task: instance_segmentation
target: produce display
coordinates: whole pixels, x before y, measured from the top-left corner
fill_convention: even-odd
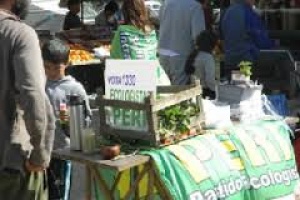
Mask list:
[[[110,40],[112,36],[112,31],[108,28],[104,27],[92,26],[87,26],[82,29],[65,31],[57,33],[57,37],[68,42],[71,49],[70,54],[69,61],[71,65],[84,65],[98,63],[100,62],[100,59],[105,58],[110,56],[110,50],[111,46],[110,44]]]
[[[69,60],[71,64],[84,64],[89,63],[95,61],[100,58],[109,57],[111,45],[100,41],[91,41],[83,42],[84,41],[73,44],[70,44],[71,51],[70,52],[70,56]]]
[[[98,101],[101,106],[99,109],[100,125],[102,130],[98,137],[99,145],[107,146],[113,144],[120,144],[123,149],[129,148],[130,149],[155,147],[159,148],[168,145],[174,144],[178,142],[195,136],[204,133],[202,132],[204,125],[204,116],[202,111],[201,94],[201,89],[200,82],[198,81],[193,85],[188,88],[178,86],[174,87],[170,86],[160,86],[160,92],[155,96],[157,97],[152,96],[153,100],[152,105],[146,100],[143,105],[145,109],[138,112],[143,113],[139,119],[138,123],[146,125],[144,127],[135,129],[133,128],[130,129],[125,126],[114,126],[111,122],[119,118],[119,115],[114,115],[111,113],[116,113],[120,111],[111,112],[113,111],[110,109],[103,109],[113,101],[121,107],[116,109],[128,109],[129,103],[132,104],[134,103],[120,100],[113,100],[105,98],[100,91]],[[132,115],[138,111],[134,110],[128,110],[128,113],[123,120],[131,120]],[[142,103],[136,103],[138,107]],[[141,122],[144,118],[146,122]],[[133,121],[138,118],[136,116]],[[146,109],[150,107],[147,111]]]
[[[78,46],[71,46],[69,61],[74,64],[75,63],[82,62],[86,62],[94,60],[94,56],[88,51],[83,49],[84,48],[78,48]]]
[[[173,144],[182,140],[188,139],[193,136],[199,135],[199,130],[197,130],[192,126],[194,121],[196,121],[200,113],[199,107],[196,104],[188,101],[182,103],[171,106],[158,112],[159,124],[159,131],[158,131],[160,138],[160,144],[163,146]],[[115,146],[112,144],[119,144],[123,146],[123,150],[130,149],[131,144],[133,144],[132,141],[126,142],[121,139],[118,135],[113,135],[112,137],[106,138],[101,137],[101,142],[100,146]],[[107,153],[105,148],[105,152],[102,151],[102,155],[113,154],[111,153]],[[137,146],[143,146],[142,144]]]
[[[159,119],[159,124],[160,122],[159,128],[160,140],[161,144],[165,145],[172,144],[172,143],[183,139],[187,139],[190,136],[196,135],[197,134],[195,129],[191,128],[191,122],[193,118],[196,118],[200,111],[198,106],[194,103],[188,101],[180,104],[174,105],[162,110],[158,113]]]

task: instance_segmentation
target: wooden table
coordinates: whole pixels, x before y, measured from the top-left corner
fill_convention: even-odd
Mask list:
[[[92,200],[92,182],[95,181],[99,186],[106,200],[114,200],[114,194],[121,179],[122,175],[126,170],[135,169],[135,174],[135,178],[133,182],[129,187],[130,189],[122,200],[128,200],[133,196],[135,200],[139,194],[139,183],[147,173],[148,174],[147,199],[151,200],[154,194],[154,190],[156,189],[160,197],[165,200],[171,199],[169,194],[165,191],[164,187],[161,182],[155,167],[149,156],[143,155],[131,155],[125,156],[115,160],[102,160],[100,153],[90,154],[85,154],[81,152],[77,151],[72,151],[69,149],[62,150],[56,150],[53,152],[53,156],[60,159],[65,160],[69,160],[73,162],[78,162],[86,166],[86,173],[87,177],[86,184],[86,200]],[[111,188],[99,172],[98,169],[110,169],[116,171],[116,177]],[[141,170],[136,170],[140,166],[146,166]]]

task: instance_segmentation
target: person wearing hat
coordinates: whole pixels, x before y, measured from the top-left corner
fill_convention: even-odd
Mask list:
[[[63,29],[65,30],[69,30],[79,28],[81,27],[81,21],[79,16],[78,15],[79,11],[80,13],[80,0],[69,0],[68,3],[68,7],[69,11],[66,16],[65,18],[64,25]]]

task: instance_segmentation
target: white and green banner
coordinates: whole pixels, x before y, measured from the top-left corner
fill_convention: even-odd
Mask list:
[[[216,200],[220,199],[235,200],[249,200],[294,199],[293,193],[297,182],[299,181],[299,176],[296,167],[294,155],[289,136],[289,130],[284,123],[275,121],[261,121],[251,125],[234,127],[228,131],[216,131],[212,134],[208,134],[196,137],[193,139],[184,141],[176,145],[172,145],[162,150],[151,151],[147,152],[154,160],[158,169],[161,178],[172,197],[177,200]]]
[[[144,154],[150,155],[157,169],[158,174],[166,192],[175,200],[295,200],[294,191],[295,187],[299,181],[299,177],[296,166],[293,150],[290,139],[290,131],[286,124],[280,121],[259,121],[251,124],[235,126],[230,129],[225,131],[219,130],[211,131],[206,134],[160,149],[145,151]],[[118,186],[118,190],[115,194],[115,199],[123,199],[132,186],[134,179],[134,168],[124,173]],[[138,197],[132,198],[142,200],[146,199],[147,193],[149,186],[149,174],[146,174],[139,183],[139,187]],[[100,170],[102,174],[105,174],[108,182],[112,185],[113,181],[116,177],[112,171]],[[155,195],[151,196],[151,200],[163,200],[155,189]],[[104,199],[99,191],[96,199],[100,200]],[[145,166],[139,166],[140,170]]]

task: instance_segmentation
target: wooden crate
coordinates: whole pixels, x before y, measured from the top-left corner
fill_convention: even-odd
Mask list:
[[[99,134],[107,138],[112,138],[117,137],[122,140],[129,142],[133,144],[140,144],[140,140],[144,144],[152,146],[163,146],[160,142],[159,125],[159,119],[158,112],[173,105],[176,105],[182,102],[187,101],[192,99],[196,99],[196,104],[200,111],[199,114],[192,118],[190,126],[192,129],[196,129],[198,133],[201,131],[204,124],[204,116],[203,112],[201,99],[202,89],[200,83],[197,79],[194,84],[185,86],[161,86],[157,87],[157,95],[169,94],[159,99],[155,99],[154,95],[152,94],[148,97],[146,97],[144,103],[131,102],[127,101],[106,99],[102,91],[98,91],[98,98],[96,101],[99,107],[100,123],[100,129]],[[146,118],[148,127],[148,131],[124,130],[118,129],[113,127],[106,123],[108,117],[105,110],[106,107],[110,107],[117,108],[133,110],[141,110],[146,112]]]

